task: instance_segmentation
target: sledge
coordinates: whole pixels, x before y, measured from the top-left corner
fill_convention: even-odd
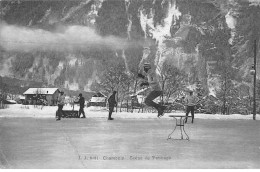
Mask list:
[[[80,111],[72,110],[63,110],[64,114],[61,115],[61,118],[79,118],[79,114],[78,116],[79,112]],[[56,118],[58,118],[57,113],[59,111],[56,111]]]
[[[61,115],[61,118],[79,118],[80,116],[79,115],[79,111],[78,110],[74,110],[74,103],[73,106],[72,110],[63,110],[64,113]],[[57,115],[58,109],[56,112],[56,118],[58,118],[58,113]]]

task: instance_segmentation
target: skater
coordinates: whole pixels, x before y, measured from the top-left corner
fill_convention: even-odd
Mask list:
[[[61,91],[59,96],[58,99],[58,103],[57,101],[58,107],[58,109],[56,113],[57,113],[57,119],[55,120],[61,120],[62,113],[64,116],[64,111],[62,110],[65,103],[65,98],[64,93],[65,92]]]
[[[81,93],[79,95],[79,100],[73,103],[79,103],[80,106],[78,118],[80,118],[81,112],[83,115],[82,119],[83,118],[86,118],[85,115],[84,109],[85,105],[85,100]]]
[[[189,113],[191,112],[192,118],[192,124],[194,121],[194,108],[197,104],[198,103],[198,99],[194,94],[193,96],[193,91],[190,91],[188,96],[185,98],[186,110],[186,116],[185,123],[187,123],[187,118]]]
[[[113,113],[114,107],[115,107],[117,103],[115,97],[115,96],[117,92],[115,91],[113,91],[113,93],[108,99],[109,111],[108,120],[112,120],[115,119],[111,117],[112,115],[112,111]]]
[[[158,112],[158,117],[164,116],[163,115],[163,113],[166,107],[156,103],[153,100],[162,95],[163,93],[163,92],[160,85],[158,80],[156,77],[156,75],[155,70],[152,70],[151,65],[152,64],[146,63],[143,66],[143,68],[144,74],[139,73],[138,76],[140,78],[141,78],[146,81],[140,84],[140,87],[147,86],[149,86],[150,90],[150,92],[146,97],[144,102],[146,105],[154,107]]]

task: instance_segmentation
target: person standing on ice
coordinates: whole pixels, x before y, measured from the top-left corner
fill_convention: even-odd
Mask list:
[[[163,115],[163,113],[165,109],[165,106],[163,106],[154,102],[153,100],[162,95],[163,93],[159,82],[156,76],[156,73],[154,69],[153,70],[150,63],[144,63],[143,68],[143,73],[139,73],[138,76],[140,78],[145,81],[140,84],[140,87],[148,86],[150,92],[148,94],[145,98],[144,103],[149,106],[154,107],[158,112],[158,117],[164,116]]]
[[[58,99],[58,103],[57,101],[58,107],[58,109],[56,113],[57,113],[57,119],[55,120],[61,120],[62,113],[64,115],[63,107],[65,103],[65,98],[64,93],[65,92],[61,91],[59,96]]]
[[[79,118],[82,112],[83,116],[82,118],[86,118],[85,115],[84,109],[85,105],[85,100],[83,96],[82,97],[82,93],[80,93],[79,96],[79,100],[73,103],[79,103],[80,107],[79,112],[79,116],[78,116]]]
[[[108,102],[109,110],[108,120],[112,120],[115,119],[111,117],[113,112],[114,108],[116,105],[117,104],[115,96],[117,92],[115,91],[113,91],[113,94],[108,98]]]
[[[187,118],[189,113],[191,112],[192,118],[192,124],[194,121],[194,108],[197,104],[198,103],[198,99],[194,94],[193,96],[193,91],[189,91],[189,95],[184,99],[186,100],[184,100],[187,107],[186,108],[186,116],[185,123],[187,123]]]

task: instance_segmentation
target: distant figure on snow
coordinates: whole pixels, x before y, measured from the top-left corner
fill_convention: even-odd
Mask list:
[[[85,105],[85,100],[81,93],[79,95],[79,100],[73,103],[79,103],[80,107],[79,112],[79,117],[78,115],[79,119],[82,112],[83,116],[82,118],[86,118],[85,115],[84,109]]]
[[[115,96],[117,92],[115,91],[113,91],[113,94],[108,98],[108,102],[109,110],[108,120],[112,120],[115,119],[111,117],[113,112],[114,108],[116,105],[117,104]]]
[[[65,92],[61,91],[59,96],[58,99],[58,103],[57,101],[58,107],[58,109],[56,113],[57,113],[57,119],[55,120],[61,120],[62,113],[64,115],[63,107],[65,103],[65,98],[64,93]]]
[[[191,112],[192,118],[192,124],[194,121],[194,108],[197,104],[198,103],[198,99],[194,94],[193,96],[193,91],[190,91],[188,96],[185,98],[186,110],[186,116],[187,116],[185,120],[185,123],[187,123],[187,118],[189,113]]]

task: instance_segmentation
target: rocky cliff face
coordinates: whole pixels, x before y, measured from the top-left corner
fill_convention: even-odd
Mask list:
[[[198,79],[207,87],[213,88],[217,82],[214,73],[218,73],[216,66],[222,63],[225,57],[230,55],[226,47],[230,44],[226,43],[232,38],[234,23],[227,1],[215,2],[208,0],[194,0],[190,1],[184,0],[113,0],[89,0],[57,1],[1,1],[0,45],[1,75],[7,75],[18,78],[40,81],[46,85],[50,84],[75,90],[79,89],[89,91],[94,80],[98,80],[104,69],[108,64],[119,59],[125,63],[126,72],[131,72],[136,65],[148,60],[160,69],[165,62],[173,64],[188,74],[188,84],[192,86]],[[216,50],[218,43],[223,45],[223,51]],[[243,61],[236,62],[237,67],[243,66]],[[244,70],[239,72],[246,73],[247,69],[244,65]],[[212,36],[219,28],[220,33]]]

